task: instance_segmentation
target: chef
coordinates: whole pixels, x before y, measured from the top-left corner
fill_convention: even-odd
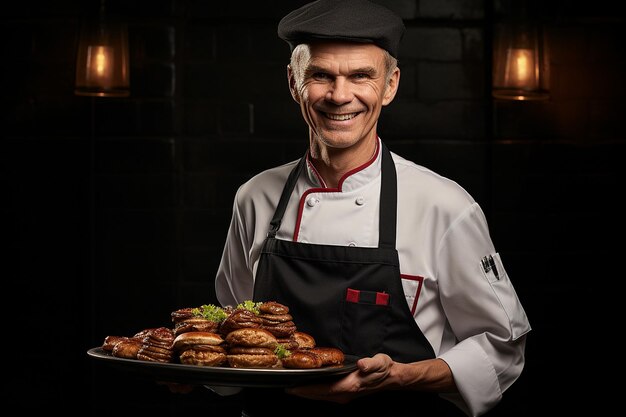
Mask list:
[[[346,354],[359,356],[357,371],[326,383],[279,390],[249,389],[243,415],[255,417],[282,410],[303,410],[316,415],[370,415],[381,408],[393,409],[393,415],[480,415],[492,409],[523,371],[526,336],[531,327],[502,261],[490,238],[487,222],[479,205],[459,184],[394,153],[377,133],[380,111],[393,101],[401,78],[396,58],[405,28],[402,19],[384,7],[364,0],[317,1],[308,4],[286,15],[278,25],[278,35],[289,44],[292,53],[287,72],[290,90],[309,129],[309,145],[299,159],[260,173],[237,189],[233,214],[215,284],[217,296],[222,305],[235,305],[245,300],[276,301],[289,306],[299,329],[314,336],[318,345],[340,347]]]

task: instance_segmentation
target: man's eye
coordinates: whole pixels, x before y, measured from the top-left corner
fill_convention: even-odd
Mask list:
[[[358,79],[365,79],[369,78],[369,75],[366,73],[357,73],[353,75],[353,78]]]
[[[319,72],[312,74],[312,78],[319,80],[326,80],[330,79],[330,76],[328,74],[320,72]]]

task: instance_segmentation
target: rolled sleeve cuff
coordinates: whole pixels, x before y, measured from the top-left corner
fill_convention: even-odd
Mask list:
[[[450,350],[440,355],[439,358],[445,361],[451,369],[455,383],[458,389],[459,394],[444,394],[440,396],[452,402],[470,416],[478,416],[485,413],[495,406],[503,398],[496,372],[489,358],[480,346],[471,339],[467,339]]]

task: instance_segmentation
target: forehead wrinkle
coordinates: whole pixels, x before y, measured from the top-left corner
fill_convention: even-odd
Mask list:
[[[308,76],[317,72],[326,73],[333,75],[341,75],[364,74],[374,77],[378,75],[379,71],[374,65],[363,65],[357,62],[353,65],[349,62],[353,60],[333,60],[317,59],[313,58],[309,62],[305,69],[305,74]],[[324,65],[326,61],[329,65]]]
[[[329,42],[320,41],[306,44],[306,58],[303,63],[303,73],[309,75],[317,71],[339,75],[343,74],[348,75],[360,72],[375,77],[385,72],[385,64],[383,51],[378,47],[372,44],[357,44],[350,42],[333,41]]]

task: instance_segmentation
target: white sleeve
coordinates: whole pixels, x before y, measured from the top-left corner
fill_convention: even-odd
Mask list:
[[[524,365],[525,335],[531,329],[528,320],[502,262],[491,241],[486,220],[478,204],[474,203],[453,223],[441,242],[437,258],[437,272],[441,301],[451,328],[459,343],[439,355],[450,367],[460,395],[444,396],[455,403],[469,415],[475,416],[483,414],[500,401],[502,394],[520,375]],[[484,256],[493,258],[495,268],[484,268],[481,262]]]
[[[241,188],[236,194],[233,206],[233,212],[222,256],[215,280],[215,287],[217,299],[222,306],[234,306],[247,299],[252,299],[254,281],[252,269],[248,255],[249,251],[248,246],[251,239],[247,238],[245,224],[240,215],[241,211],[238,198]],[[221,396],[229,396],[237,394],[242,391],[243,387],[217,386],[205,385],[206,388]]]
[[[233,206],[233,212],[222,256],[215,280],[215,288],[217,299],[222,306],[230,305],[234,306],[245,300],[252,299],[254,286],[253,267],[249,254],[253,239],[246,231],[246,225],[241,215],[242,209],[239,202],[240,188],[236,194]]]

